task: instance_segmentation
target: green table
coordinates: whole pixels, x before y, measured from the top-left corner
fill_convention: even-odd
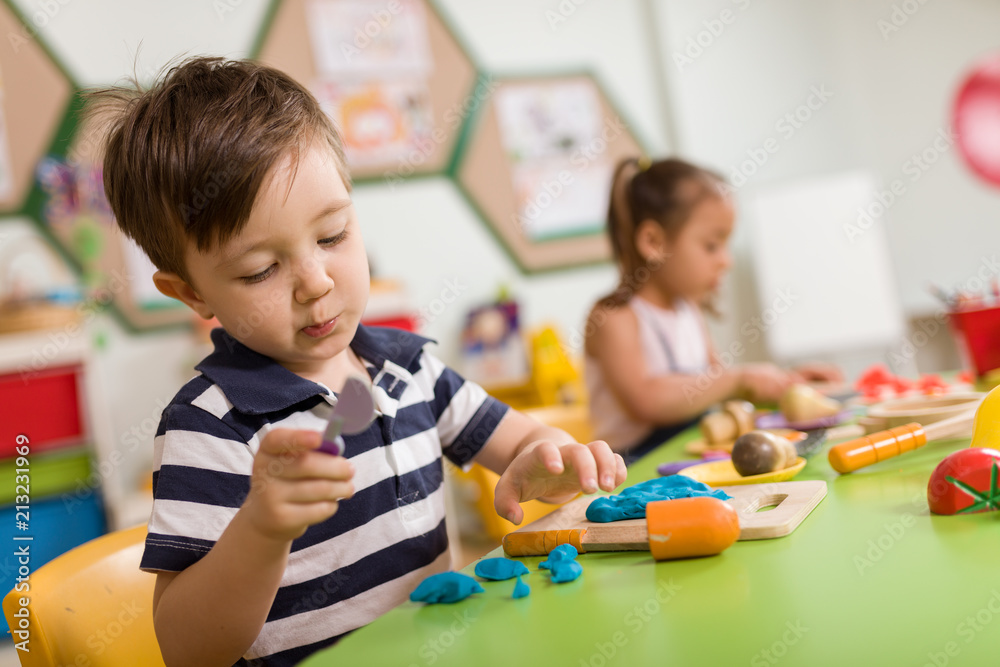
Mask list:
[[[311,665],[480,665],[601,667],[605,665],[934,665],[1000,665],[1000,513],[945,517],[928,514],[926,483],[936,464],[947,454],[969,444],[967,440],[936,443],[843,477],[831,470],[824,450],[811,459],[797,479],[826,479],[829,494],[789,537],[737,543],[719,556],[655,563],[647,552],[581,554],[584,575],[570,584],[551,584],[546,573],[536,569],[541,558],[524,558],[532,574],[523,579],[532,587],[530,597],[511,600],[514,582],[482,582],[486,592],[454,605],[405,604],[302,664]],[[697,435],[692,430],[671,441],[630,469],[628,484],[655,477],[657,464],[684,457],[683,444]]]

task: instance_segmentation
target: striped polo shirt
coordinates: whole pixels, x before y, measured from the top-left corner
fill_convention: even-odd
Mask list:
[[[238,665],[291,665],[400,604],[425,576],[450,569],[445,519],[442,454],[461,467],[470,463],[509,409],[447,367],[423,348],[430,340],[401,330],[359,326],[351,347],[366,366],[373,381],[378,415],[366,432],[345,437],[346,453],[355,467],[354,497],[341,501],[337,512],[293,541],[288,564],[262,631]],[[164,411],[154,440],[153,507],[141,567],[145,571],[181,571],[207,554],[234,516],[249,491],[253,458],[263,437],[275,427],[322,431],[338,399],[327,387],[301,377],[241,344],[220,328],[211,332],[215,350],[195,368],[201,373],[186,384]]]

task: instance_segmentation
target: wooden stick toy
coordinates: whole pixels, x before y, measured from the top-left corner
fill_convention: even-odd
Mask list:
[[[960,435],[968,430],[976,419],[977,411],[972,409],[958,415],[924,426],[917,422],[913,422],[836,445],[829,450],[828,459],[831,465],[838,473],[848,473],[918,448],[930,441],[943,439]]]

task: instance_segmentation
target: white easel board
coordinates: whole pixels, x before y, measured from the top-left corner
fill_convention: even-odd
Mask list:
[[[745,219],[749,225],[758,295],[768,348],[774,359],[791,360],[845,351],[868,350],[891,345],[903,337],[904,321],[884,226],[891,211],[880,204],[876,179],[868,172],[853,172],[799,181],[756,191],[745,201]]]

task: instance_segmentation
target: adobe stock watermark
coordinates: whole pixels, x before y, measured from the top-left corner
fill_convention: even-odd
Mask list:
[[[661,613],[664,606],[670,602],[684,588],[671,578],[667,581],[660,580],[657,584],[655,594],[642,603],[635,606],[623,617],[622,623],[625,628],[617,630],[604,639],[594,642],[594,650],[588,657],[578,659],[578,667],[605,667],[615,663],[615,659],[621,650],[629,644],[630,640],[644,630],[653,619]]]
[[[479,79],[473,92],[457,103],[446,109],[442,117],[446,127],[435,126],[428,137],[416,140],[413,147],[404,156],[397,160],[395,169],[383,171],[383,181],[392,191],[407,178],[415,173],[416,169],[423,165],[439,146],[443,144],[468,116],[475,112],[484,102],[491,98],[499,85],[490,74]]]
[[[237,8],[243,4],[243,0],[213,0],[212,7],[216,14],[219,21],[222,22],[226,19],[227,15],[233,13]]]
[[[570,357],[583,349],[586,338],[592,335],[607,322],[609,308],[603,305],[599,305],[588,319],[583,329],[575,327],[571,330],[564,350]],[[654,260],[645,265],[640,267],[623,278],[615,293],[624,302],[649,280],[653,273],[662,266],[662,262]]]
[[[954,145],[957,135],[952,128],[938,128],[931,142],[921,150],[912,154],[902,163],[900,170],[907,179],[894,178],[886,188],[878,190],[867,204],[858,208],[856,220],[844,224],[844,233],[852,243],[862,236],[908,193],[907,181],[911,184],[918,182]]]
[[[434,665],[450,649],[460,640],[467,631],[479,619],[479,607],[475,608],[466,607],[461,613],[457,610],[452,613],[453,621],[435,637],[421,644],[417,651],[424,665]],[[416,663],[411,663],[409,667],[417,667]]]
[[[716,43],[729,26],[735,24],[739,17],[739,13],[729,8],[724,8],[714,17],[702,21],[702,29],[693,35],[688,36],[681,50],[673,50],[672,59],[679,72],[683,72],[685,68],[690,66]],[[752,5],[751,0],[732,0],[732,4],[736,6],[738,10],[744,11]]]
[[[735,190],[744,186],[782,147],[782,141],[786,142],[796,135],[834,96],[834,92],[828,89],[826,84],[812,85],[802,103],[778,119],[773,126],[778,136],[769,136],[759,145],[746,150],[747,157],[730,171],[728,190]]]
[[[418,309],[417,322],[417,330],[423,330],[438,318],[468,290],[468,285],[462,283],[459,277],[444,280],[444,285],[437,296]]]
[[[683,393],[689,405],[693,403],[731,368],[737,364],[740,359],[746,352],[746,347],[743,342],[744,338],[751,344],[756,342],[780,320],[795,304],[799,298],[790,288],[786,287],[778,290],[770,305],[762,310],[759,315],[752,316],[741,325],[739,330],[742,338],[735,340],[726,348],[718,352],[719,363],[711,366],[697,376],[695,382],[684,386]]]
[[[804,626],[800,620],[793,621],[786,621],[785,628],[780,637],[771,644],[757,652],[750,660],[751,667],[768,667],[776,664],[789,653],[790,649],[798,644],[802,638],[810,629]]]
[[[31,26],[23,22],[18,29],[8,31],[8,42],[14,54],[17,55],[23,47],[35,39],[40,29],[44,29],[60,12],[62,7],[66,6],[73,0],[36,0],[34,10],[26,16]]]
[[[546,10],[544,15],[549,27],[550,31],[554,32],[574,15],[579,7],[585,4],[589,0],[561,0],[554,10],[550,9]]]
[[[128,431],[122,433],[119,439],[119,447],[114,448],[96,464],[87,477],[76,479],[74,489],[63,493],[61,498],[67,514],[71,514],[81,505],[93,496],[95,492],[101,488],[141,445],[147,445],[151,447],[158,428],[163,410],[167,407],[168,402],[161,398],[157,398],[152,412],[137,424],[133,424]]]
[[[892,347],[887,354],[887,362],[894,371],[908,366],[915,358],[918,351],[930,343],[940,331],[945,330],[948,319],[948,311],[944,308],[939,308],[931,318],[922,319],[917,323],[918,330],[907,336],[896,346]],[[983,256],[974,274],[958,285],[958,292],[968,294],[982,294],[1000,275],[1000,264],[995,255]]]
[[[511,220],[520,233],[524,234],[526,229],[535,224],[544,211],[548,208],[567,191],[573,188],[580,174],[603,156],[611,144],[626,131],[627,126],[621,118],[616,116],[605,120],[599,133],[574,151],[568,160],[573,169],[561,169],[554,179],[542,181],[541,188],[524,206],[522,211],[511,214]]]
[[[371,18],[362,25],[354,28],[352,41],[350,43],[342,41],[338,46],[347,63],[349,63],[375,42],[382,33],[392,22],[395,17],[403,11],[402,4],[397,0],[390,0],[382,7],[374,8],[370,13]]]
[[[952,659],[957,657],[961,654],[963,646],[971,643],[981,633],[989,627],[1000,612],[1000,591],[994,588],[981,608],[973,614],[968,615],[956,625],[954,633],[964,643],[954,640],[947,641],[940,651],[932,651],[927,653],[927,661],[923,663],[923,667],[945,667],[951,663]]]
[[[893,34],[901,30],[918,11],[930,0],[903,0],[903,2],[892,5],[892,10],[886,17],[881,17],[876,21],[876,25],[884,41],[888,41]]]
[[[19,363],[17,370],[22,381],[26,383],[45,369],[68,347],[74,338],[84,332],[87,325],[101,312],[108,307],[116,295],[125,290],[132,279],[130,275],[115,268],[111,273],[108,283],[92,297],[78,304],[75,309],[80,321],[69,322],[60,329],[47,332],[47,342],[31,350],[31,359],[26,363]]]

